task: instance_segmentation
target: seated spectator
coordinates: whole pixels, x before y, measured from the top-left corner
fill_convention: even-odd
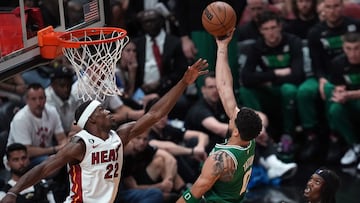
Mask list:
[[[25,174],[29,168],[30,162],[27,152],[27,148],[23,145],[18,143],[13,143],[7,147],[6,151],[7,161],[7,165],[9,166],[11,174],[11,179],[7,183],[0,191],[0,200],[3,198],[10,188],[14,186],[21,176]],[[31,186],[17,194],[17,203],[55,203],[54,197],[52,193],[46,180],[42,180],[41,182],[33,186]]]
[[[332,66],[330,69],[330,81],[325,92],[327,100],[331,100],[332,101],[329,108],[329,117],[333,132],[334,131],[342,136],[346,142],[348,150],[339,162],[344,166],[354,164],[358,164],[356,169],[360,170],[360,162],[358,162],[360,150],[360,139],[359,135],[360,131],[359,124],[357,116],[360,112],[360,34],[356,32],[357,33],[348,33],[343,36],[343,46],[344,54],[338,56],[332,60]]]
[[[343,53],[342,44],[343,44],[342,37],[346,32],[359,32],[360,25],[358,20],[346,16],[343,12],[343,1],[339,0],[323,0],[323,11],[325,14],[325,20],[318,23],[311,29],[308,35],[308,44],[312,66],[315,77],[306,80],[307,86],[299,88],[298,95],[301,95],[302,99],[297,101],[299,105],[298,110],[303,127],[310,132],[305,135],[305,147],[301,154],[302,160],[307,160],[312,159],[318,155],[324,140],[316,132],[312,133],[313,130],[319,130],[328,131],[324,133],[329,138],[325,141],[329,143],[329,150],[326,157],[326,161],[331,162],[338,162],[340,149],[339,137],[333,132],[329,116],[329,112],[330,100],[326,100],[325,90],[329,83],[329,78],[331,62],[334,58]],[[320,126],[325,119],[327,126]],[[318,102],[321,104],[319,108]]]
[[[34,166],[45,160],[48,156],[57,152],[68,142],[62,126],[60,118],[55,108],[49,105],[45,105],[46,101],[45,90],[40,84],[29,84],[26,94],[26,104],[14,117],[10,125],[8,144],[9,145],[13,143],[20,143],[26,145],[31,162],[30,166]],[[56,141],[55,146],[53,142],[54,138]]]
[[[74,113],[76,109],[79,105],[79,100],[75,96],[71,94],[71,90],[74,78],[74,73],[72,69],[60,66],[60,67],[55,68],[55,72],[50,75],[51,81],[50,86],[45,89],[46,99],[46,104],[48,104],[55,107],[60,117],[61,121],[65,134],[69,135],[68,134],[71,130],[72,125],[74,121]]]
[[[308,181],[306,185],[306,187],[304,191],[304,196],[307,202],[310,203],[319,203],[317,202],[326,203],[335,203],[336,201],[336,194],[340,186],[340,179],[336,173],[329,169],[321,167],[314,172]]]
[[[292,2],[292,7],[294,11],[295,17],[294,19],[287,20],[284,29],[287,32],[295,35],[301,38],[302,39],[307,39],[307,35],[309,31],[315,24],[319,22],[319,20],[316,9],[317,4],[317,0],[291,0]]]
[[[138,67],[137,56],[136,45],[131,41],[123,48],[122,55],[118,64],[118,68],[116,69],[117,85],[120,89],[123,89],[123,94],[121,97],[125,104],[130,106],[131,108],[138,109],[142,109],[144,105],[150,99],[158,97],[158,94],[154,93],[145,95],[141,88],[135,88],[136,73]]]
[[[136,45],[137,51],[137,58],[138,66],[136,74],[136,80],[135,89],[141,88],[145,95],[152,93],[156,93],[160,96],[164,95],[179,80],[181,76],[186,70],[188,63],[183,52],[180,38],[166,33],[164,29],[164,18],[156,9],[150,9],[140,12],[138,15],[141,27],[145,34],[133,40]],[[181,120],[183,119],[188,108],[188,102],[185,96],[182,96],[175,107],[169,115],[172,118],[176,117]]]
[[[26,94],[26,105],[16,113],[10,125],[10,128],[8,140],[8,145],[15,143],[20,143],[26,146],[29,158],[30,158],[30,167],[33,167],[39,164],[45,160],[51,155],[56,153],[68,143],[67,137],[61,124],[61,119],[54,106],[46,105],[46,97],[44,88],[39,84],[35,83],[29,85]],[[66,169],[64,166],[61,170],[53,172],[53,180],[60,181],[55,186],[54,191],[55,199],[58,201],[64,201],[68,189],[66,184],[61,184],[61,181],[67,181]]]
[[[199,131],[203,132],[209,136],[209,143],[206,148],[206,152],[209,153],[216,143],[223,143],[226,137],[228,129],[227,117],[223,108],[217,91],[215,77],[215,72],[211,72],[204,76],[204,84],[201,88],[202,97],[199,98],[189,110],[186,116],[184,125],[186,129]]]
[[[269,6],[268,2],[263,0],[247,0],[247,4],[246,9],[244,12],[248,18],[245,23],[238,26],[238,32],[237,30],[238,35],[238,39],[241,43],[242,42],[246,40],[255,40],[259,37],[261,36],[256,24],[258,17],[258,15],[262,13],[263,11],[271,9],[269,7]],[[244,14],[242,18],[245,18]]]
[[[126,188],[130,189],[151,188],[158,188],[163,192],[164,200],[171,202],[171,198],[177,198],[179,193],[185,188],[185,183],[179,175],[177,171],[177,161],[171,154],[164,150],[153,147],[149,145],[149,136],[148,138],[149,129],[147,131],[136,137],[131,140],[124,150],[124,167],[122,177],[123,175],[123,182]]]
[[[174,155],[178,162],[178,172],[183,179],[187,182],[194,182],[200,171],[200,163],[206,159],[207,155],[205,150],[208,143],[208,136],[202,132],[193,130],[187,130],[184,128],[179,129],[174,127],[168,123],[168,118],[169,117],[165,116],[152,127],[149,136],[150,141],[149,144],[159,149],[165,150]],[[151,107],[158,101],[158,99],[154,99],[149,101],[145,108],[145,112],[148,112]]]
[[[259,15],[257,25],[262,37],[257,39],[254,45],[249,48],[247,55],[247,60],[241,74],[242,81],[244,86],[240,88],[240,97],[243,105],[265,113],[269,118],[269,122],[270,133],[276,141],[280,139],[282,156],[286,159],[293,159],[294,151],[292,143],[292,137],[295,131],[296,119],[296,100],[298,85],[304,81],[302,44],[301,39],[293,35],[282,32],[282,21],[278,15],[270,11],[266,11]],[[278,134],[282,135],[280,138],[273,136]]]

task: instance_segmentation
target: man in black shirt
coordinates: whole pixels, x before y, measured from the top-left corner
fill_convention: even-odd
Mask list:
[[[244,87],[240,87],[240,95],[243,105],[265,113],[269,116],[270,126],[274,128],[274,121],[280,121],[276,127],[276,133],[282,134],[281,140],[282,150],[286,154],[291,155],[292,141],[291,136],[294,132],[296,119],[295,115],[296,109],[295,103],[298,85],[304,80],[302,44],[301,39],[293,35],[282,32],[282,24],[279,16],[272,12],[265,12],[258,17],[258,27],[262,35],[249,50],[246,63],[242,72],[242,79]]]
[[[360,112],[360,33],[346,33],[343,38],[344,41],[343,46],[344,54],[341,55],[332,60],[332,64],[330,74],[330,81],[334,86],[331,88],[325,90],[326,98],[331,101],[329,112],[330,121],[334,131],[338,132],[342,136],[343,136],[349,148],[349,149],[341,159],[340,161],[342,165],[354,164],[358,159],[360,151],[360,138],[358,135],[360,131],[358,119],[358,116]],[[360,162],[356,167],[360,171]]]
[[[292,0],[292,5],[294,10],[295,18],[296,19],[291,19],[287,20],[286,25],[284,30],[289,33],[299,36],[302,39],[307,39],[307,35],[309,31],[315,24],[319,22],[318,16],[316,11],[317,1],[315,0]]]
[[[343,4],[342,0],[324,0],[324,11],[326,14],[326,20],[317,24],[310,30],[308,37],[308,43],[312,65],[316,77],[307,79],[306,82],[301,85],[298,92],[298,106],[300,118],[304,129],[306,133],[306,150],[303,151],[302,155],[302,159],[308,159],[317,153],[318,146],[319,142],[316,129],[319,129],[320,121],[319,117],[321,111],[325,111],[325,115],[329,121],[328,112],[329,102],[325,98],[325,88],[327,88],[329,76],[330,65],[332,59],[343,52],[342,47],[342,36],[347,32],[354,32],[359,31],[359,22],[353,19],[346,17],[342,14],[343,8]],[[332,161],[338,158],[338,150],[332,150],[328,155],[327,160]],[[331,132],[330,141],[330,149],[335,149],[337,139]],[[320,97],[325,103],[325,109],[320,108],[315,104],[319,103]],[[332,128],[330,123],[330,128]]]

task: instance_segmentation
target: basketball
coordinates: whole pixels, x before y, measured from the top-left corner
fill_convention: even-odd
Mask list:
[[[233,8],[228,4],[224,2],[220,1],[217,1],[210,4],[203,10],[202,17],[202,24],[206,31],[212,35],[218,37],[224,36],[228,33],[235,27],[236,19],[236,14]]]

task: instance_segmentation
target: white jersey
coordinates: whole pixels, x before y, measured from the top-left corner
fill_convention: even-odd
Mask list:
[[[123,148],[121,140],[115,131],[111,130],[108,139],[104,140],[92,135],[86,131],[82,130],[74,136],[80,137],[84,142],[86,146],[86,150],[84,158],[79,164],[69,165],[70,193],[65,202],[70,203],[112,203],[116,196],[120,179],[123,160]]]

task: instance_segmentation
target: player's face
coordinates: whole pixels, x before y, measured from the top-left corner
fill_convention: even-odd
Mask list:
[[[68,100],[71,92],[72,83],[72,79],[70,78],[58,78],[60,79],[55,79],[52,84],[52,87],[57,96],[61,98],[64,101]]]
[[[301,15],[306,16],[310,15],[311,10],[313,2],[312,0],[297,0],[296,3],[298,9]]]
[[[342,17],[343,7],[342,0],[324,0],[324,10],[326,18],[326,21],[331,24],[337,24],[341,18]]]
[[[11,152],[7,163],[11,170],[11,172],[18,176],[22,176],[27,170],[30,162],[26,152],[23,150],[17,150],[12,152]]]
[[[360,64],[360,42],[356,42],[352,43],[348,42],[344,42],[343,47],[344,52],[346,55],[350,64]]]
[[[101,106],[100,106],[98,107],[97,107],[93,114],[90,116],[97,121],[95,122],[99,124],[97,125],[100,126],[106,130],[111,129],[112,123],[114,122],[111,112]]]
[[[35,116],[40,118],[45,107],[46,99],[45,93],[43,89],[39,88],[40,89],[32,89],[32,88],[28,90],[26,99],[27,105],[28,105],[30,110]]]
[[[260,26],[260,32],[264,38],[265,41],[267,45],[271,46],[275,46],[279,44],[281,40],[281,34],[282,28],[280,23],[279,23],[275,20],[271,20],[267,22],[266,22]]]
[[[304,195],[306,199],[312,202],[316,202],[320,201],[321,197],[321,189],[325,183],[322,177],[316,174],[313,174],[307,183],[306,187],[304,191]]]
[[[216,85],[216,82],[215,78],[207,77],[204,82],[204,86],[202,88],[202,92],[204,99],[208,102],[213,103],[217,103],[219,100],[219,96]]]

